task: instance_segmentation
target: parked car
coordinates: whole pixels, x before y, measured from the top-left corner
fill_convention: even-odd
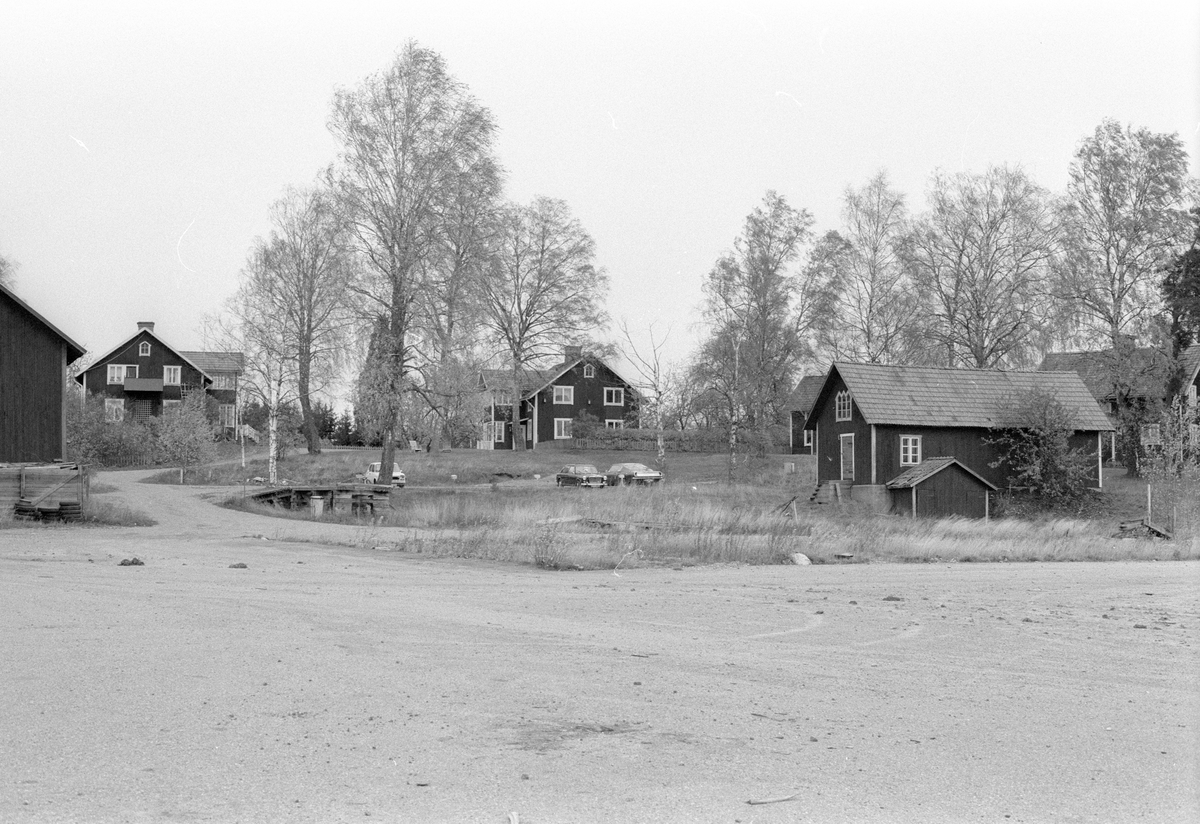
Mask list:
[[[380,474],[381,462],[375,462],[370,464],[365,474],[365,482],[371,484],[380,484]],[[391,482],[393,486],[404,487],[406,480],[405,475],[401,470],[398,463],[394,463]]]
[[[648,485],[662,480],[664,476],[661,472],[638,463],[620,463],[612,466],[605,474],[606,483],[610,486],[627,485],[635,484],[640,485]]]
[[[577,486],[585,488],[600,488],[605,486],[605,478],[594,465],[566,465],[556,475],[556,486]]]

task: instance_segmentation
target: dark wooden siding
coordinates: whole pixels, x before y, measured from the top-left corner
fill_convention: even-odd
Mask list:
[[[181,366],[181,385],[197,387],[201,385],[203,377],[200,371],[147,332],[143,330],[125,346],[105,359],[92,365],[84,374],[84,384],[86,392],[113,398],[143,398],[151,401],[151,415],[161,415],[163,400],[179,400],[182,395],[180,386],[164,386],[161,392],[147,393],[127,393],[122,384],[108,384],[106,367],[110,364],[137,365],[139,378],[163,379],[165,366]],[[222,403],[234,403],[235,390],[209,392]],[[138,353],[140,344],[144,341],[150,343],[150,355],[142,357]]]
[[[804,446],[804,439],[806,416],[801,412],[793,409],[790,413],[791,435],[791,453],[808,455],[813,453],[813,446]]]
[[[987,503],[987,488],[959,466],[951,465],[917,485],[917,517],[945,517],[956,516],[974,518],[985,518]],[[911,501],[911,490],[902,490],[908,493]]]
[[[47,461],[64,457],[65,419],[64,395],[65,391],[66,343],[43,323],[6,295],[0,292],[0,461]]]
[[[908,468],[900,465],[900,445],[902,436],[921,436],[922,460],[934,457],[953,457],[1000,488],[1008,488],[1011,471],[1003,463],[996,467],[990,465],[1000,459],[1000,449],[985,442],[996,433],[986,429],[960,429],[880,425],[876,427],[876,463],[878,483],[886,483]],[[1097,433],[1078,433],[1070,439],[1071,448],[1079,448],[1092,458],[1090,464],[1089,486],[1098,486]]]
[[[608,419],[622,419],[628,427],[636,426],[637,408],[633,388],[602,363],[595,361],[583,361],[559,377],[537,394],[537,439],[539,443],[554,442],[554,418],[566,418],[573,419],[583,412],[589,413],[603,426]],[[569,405],[553,403],[553,386],[574,386],[574,403]],[[624,388],[624,403],[620,406],[604,405],[604,392],[606,388]],[[584,367],[589,363],[595,367],[594,377],[584,378]]]
[[[847,388],[840,377],[835,375],[830,390],[824,397],[823,403],[813,411],[817,422],[817,482],[840,479],[841,473],[839,435],[851,433],[855,435],[855,484],[871,484],[870,461],[871,457],[870,426],[866,423],[852,397],[851,421],[835,421],[837,393]]]

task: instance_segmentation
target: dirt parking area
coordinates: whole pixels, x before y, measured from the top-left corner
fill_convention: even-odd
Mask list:
[[[160,526],[143,529],[0,531],[0,820],[7,822],[212,821],[595,822],[1196,821],[1200,819],[1200,565],[1192,563],[877,565],[697,568],[568,573],[335,546],[335,533],[214,509],[203,491],[122,485],[122,494],[153,499]],[[117,566],[135,554],[145,566]]]

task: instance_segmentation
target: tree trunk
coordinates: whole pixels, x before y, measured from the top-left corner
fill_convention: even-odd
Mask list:
[[[307,444],[308,453],[313,455],[321,453],[320,437],[312,410],[310,395],[311,375],[311,354],[305,346],[300,353],[298,360],[298,382],[299,402],[302,413],[302,428]]]
[[[733,484],[735,480],[736,466],[737,425],[732,418],[729,425],[729,438],[728,443],[729,447],[728,460],[728,483]]]
[[[513,385],[511,399],[512,403],[511,407],[512,435],[513,444],[512,449],[516,451],[524,451],[526,447],[526,440],[520,427],[521,385],[522,367],[519,359],[514,359],[513,368]]]
[[[395,447],[396,419],[392,415],[384,427],[382,433],[382,446],[380,472],[378,483],[384,483],[384,477],[388,478],[386,483],[390,484],[392,477],[392,468],[395,461]]]

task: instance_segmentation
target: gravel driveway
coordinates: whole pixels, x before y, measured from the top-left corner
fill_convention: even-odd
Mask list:
[[[554,573],[521,566],[425,558],[333,544],[373,545],[371,530],[268,519],[212,506],[225,491],[137,484],[138,472],[102,478],[161,523],[145,529],[4,530],[0,540],[0,821],[601,822],[1200,821],[1199,563],[859,565]],[[146,565],[121,568],[116,561],[136,554]]]

